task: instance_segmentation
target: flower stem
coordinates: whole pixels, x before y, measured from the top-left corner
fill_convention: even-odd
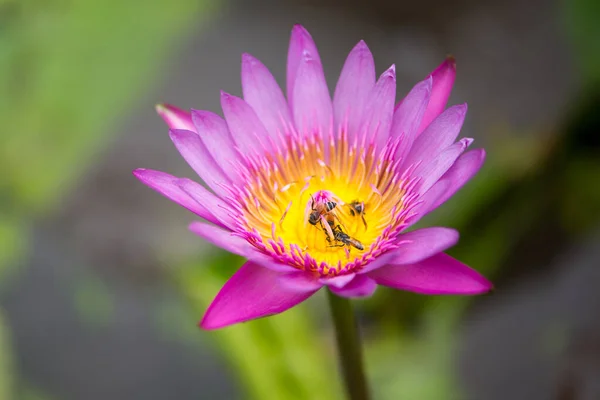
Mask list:
[[[339,357],[340,362],[348,399],[353,400],[368,400],[369,396],[366,379],[364,374],[362,350],[358,329],[358,325],[349,299],[342,297],[336,295],[329,290],[327,290],[330,307],[335,328]]]

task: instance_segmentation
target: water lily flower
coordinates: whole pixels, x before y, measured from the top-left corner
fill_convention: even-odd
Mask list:
[[[457,243],[460,234],[454,229],[437,227],[409,230],[417,221],[447,200],[479,170],[486,156],[483,148],[465,152],[474,140],[469,138],[457,139],[467,111],[466,103],[445,109],[455,78],[455,60],[448,58],[424,80],[420,82],[396,105],[396,73],[393,65],[376,79],[373,56],[362,40],[349,52],[331,100],[318,51],[311,35],[301,26],[293,27],[287,61],[287,97],[283,93],[268,69],[249,53],[242,56],[242,98],[224,92],[220,93],[224,118],[209,111],[185,111],[169,105],[158,105],[157,111],[170,127],[170,137],[180,153],[209,189],[192,180],[149,169],[136,169],[133,174],[143,183],[207,221],[192,223],[189,229],[206,240],[248,260],[227,282],[213,300],[200,324],[204,329],[214,329],[284,311],[306,300],[325,285],[337,295],[347,297],[371,296],[378,285],[425,294],[477,294],[489,291],[492,285],[476,271],[442,252]]]

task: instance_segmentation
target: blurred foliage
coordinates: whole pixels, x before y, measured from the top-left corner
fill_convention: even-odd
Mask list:
[[[18,264],[18,256],[23,253],[27,245],[27,223],[15,215],[10,214],[6,215],[4,212],[0,211],[0,284],[4,281],[6,276],[8,276],[10,271],[14,269]]]
[[[26,0],[3,3],[2,7],[4,23],[0,43],[0,87],[2,91],[0,110],[4,134],[0,157],[0,170],[10,170],[11,174],[3,176],[2,187],[12,208],[26,213],[29,208],[46,209],[52,205],[65,188],[82,174],[82,169],[72,166],[85,166],[109,138],[106,134],[119,118],[123,118],[122,110],[140,96],[161,67],[165,66],[170,45],[187,30],[200,5],[198,1],[184,0],[170,2],[109,0],[100,2],[78,1],[49,1]]]
[[[142,95],[157,72],[167,65],[168,53],[175,50],[172,44],[184,36],[191,27],[201,7],[206,7],[207,1],[183,0],[166,2],[154,1],[75,1],[4,0],[0,5],[0,119],[3,123],[0,151],[0,171],[11,171],[0,176],[0,240],[0,266],[18,256],[23,246],[24,231],[30,218],[52,208],[71,184],[76,181],[111,137],[107,134],[136,98]]]
[[[600,2],[596,0],[568,0],[563,3],[565,13],[562,14],[566,17],[567,29],[576,52],[577,57],[584,76],[584,83],[598,86],[600,83]]]
[[[116,305],[110,290],[102,279],[92,274],[86,274],[86,276],[79,278],[75,287],[73,295],[74,299],[74,304],[80,318],[83,321],[93,328],[100,328],[108,326],[112,321],[114,316]]]
[[[0,311],[0,399],[12,399],[13,386],[12,363],[10,340],[8,331],[4,321],[4,316]]]
[[[65,192],[83,173],[111,137],[108,133],[135,100],[147,90],[148,84],[167,63],[169,53],[177,50],[174,46],[191,29],[200,9],[210,4],[208,0],[143,1],[31,0],[1,0],[0,5],[0,119],[3,123],[0,145],[0,215],[0,283],[6,282],[7,273],[27,248],[28,229],[33,217],[53,208]],[[11,358],[7,329],[0,321],[0,399],[13,399],[9,393],[11,380],[10,362]],[[92,284],[79,293],[77,305],[88,308],[92,304],[104,304],[103,308],[93,308],[105,316],[110,307],[105,299],[101,302]],[[48,398],[38,390],[25,390],[20,396],[25,399]]]

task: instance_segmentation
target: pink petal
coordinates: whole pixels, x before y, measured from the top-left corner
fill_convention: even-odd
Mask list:
[[[372,55],[365,42],[361,40],[353,49],[349,54],[344,65],[335,89],[333,104],[336,128],[342,127],[346,127],[350,142],[352,144],[359,131],[365,105],[372,90],[375,85],[376,78],[374,60]]]
[[[463,138],[458,142],[450,146],[444,150],[434,159],[428,163],[420,166],[415,170],[414,175],[422,178],[419,188],[419,192],[422,194],[427,192],[431,187],[435,183],[444,175],[468,146],[472,143],[473,139],[469,138]]]
[[[455,259],[443,253],[441,253],[415,264],[383,267],[367,274],[379,284],[402,290],[431,295],[453,294],[462,295],[480,294],[490,291],[493,287],[491,283],[476,271]]]
[[[254,249],[244,256],[249,259],[248,260],[260,265],[271,270],[275,272],[282,273],[286,273],[297,272],[298,270],[290,265],[281,263],[277,261],[271,256]]]
[[[241,152],[245,154],[250,153],[254,153],[263,154],[265,150],[273,148],[268,141],[268,135],[265,128],[252,108],[242,99],[221,91],[221,103],[227,125],[234,141]]]
[[[320,65],[321,62],[317,48],[311,36],[303,26],[299,25],[295,25],[292,31],[288,53],[287,68],[287,97],[291,108],[293,108],[293,91],[295,87],[299,67],[306,53],[309,54],[316,63]]]
[[[396,255],[394,251],[390,251],[377,257],[372,261],[364,266],[361,270],[357,271],[357,274],[366,274],[371,271],[382,267],[389,264],[390,262]]]
[[[336,294],[340,296],[353,298],[360,297],[366,297],[370,296],[375,292],[377,285],[375,281],[365,275],[357,275],[354,279],[342,288],[338,288],[334,286],[329,286],[329,289]]]
[[[167,104],[160,104],[155,107],[157,112],[163,119],[171,129],[183,129],[187,130],[196,131],[193,123],[189,112],[183,110],[171,105]]]
[[[201,222],[196,221],[189,224],[189,229],[194,233],[198,235],[207,241],[231,253],[244,257],[254,248],[246,240],[238,236],[233,235],[231,231],[225,230],[216,226]]]
[[[402,234],[398,237],[398,241],[401,243],[398,249],[394,250],[395,255],[388,263],[394,265],[405,264],[412,264],[423,260],[448,249],[456,244],[459,238],[459,232],[453,229],[441,227],[429,227]]]
[[[191,131],[176,129],[170,129],[170,135],[171,139],[182,156],[190,166],[214,192],[221,196],[226,194],[220,184],[226,184],[230,182],[228,177],[224,173],[220,166],[217,164],[197,133]]]
[[[292,97],[293,103],[293,113],[296,129],[301,136],[309,136],[315,134],[325,135],[329,133],[332,123],[332,104],[320,61],[314,59],[310,53],[305,53],[299,63],[295,85]]]
[[[192,110],[191,114],[193,122],[196,128],[195,130],[198,134],[209,152],[213,157],[215,161],[230,178],[235,183],[239,178],[234,167],[234,161],[238,159],[239,155],[235,148],[235,143],[223,118],[209,111],[197,110]]]
[[[442,113],[446,106],[455,80],[456,72],[456,65],[453,57],[448,57],[437,69],[432,72],[431,76],[433,80],[433,87],[430,101],[419,128],[417,135],[424,131],[429,124],[440,114]]]
[[[446,191],[451,187],[449,182],[440,180],[433,185],[420,199],[421,203],[418,207],[415,214],[406,220],[407,228],[417,223],[422,217],[426,215],[434,209],[434,205],[438,203],[440,198],[444,196]]]
[[[280,284],[279,279],[280,273],[265,268],[252,262],[248,261],[230,278],[219,292],[209,307],[200,324],[203,329],[216,329],[237,323],[280,313],[300,303],[310,297],[316,290],[301,292],[291,290]]]
[[[433,190],[439,185],[446,185],[446,190],[441,194],[437,198],[430,206],[427,211],[428,213],[441,205],[451,197],[467,182],[476,174],[484,163],[486,154],[484,149],[476,149],[462,154],[452,166],[432,188],[428,191],[426,195]]]
[[[359,140],[362,145],[374,143],[381,148],[386,142],[389,136],[393,117],[396,92],[396,84],[395,67],[393,64],[389,69],[384,72],[369,95],[369,97],[365,104],[365,108],[359,132]]]
[[[200,204],[196,201],[178,185],[180,178],[175,177],[164,172],[140,168],[133,171],[133,175],[135,176],[143,183],[169,199],[184,207],[208,221],[223,227],[226,225],[221,223],[205,205]]]
[[[416,138],[403,165],[405,168],[417,162],[424,164],[428,163],[449,146],[454,143],[462,127],[467,111],[467,104],[452,106],[436,118],[421,135]]]
[[[317,277],[304,271],[295,271],[291,272],[282,274],[278,277],[280,284],[289,289],[295,291],[304,293],[310,291],[314,291],[320,289],[323,285]]]
[[[399,145],[396,151],[395,159],[398,160],[404,159],[408,153],[415,139],[417,130],[428,104],[432,87],[432,79],[430,78],[415,85],[405,98],[401,102],[397,107],[394,113],[392,125],[390,132],[390,137],[400,139]]]
[[[243,54],[242,59],[242,86],[244,99],[254,110],[275,144],[281,148],[284,144],[284,139],[283,135],[288,131],[292,121],[290,110],[281,89],[269,71],[259,60],[248,54]]]
[[[218,225],[228,227],[231,231],[236,227],[236,220],[231,216],[231,211],[226,202],[213,194],[197,182],[186,178],[180,178],[175,183],[197,203],[211,212],[214,217],[218,221]]]
[[[321,278],[320,281],[322,284],[327,285],[333,287],[341,288],[343,287],[351,281],[353,280],[356,274],[354,273],[349,273],[351,274],[342,275],[330,278]]]

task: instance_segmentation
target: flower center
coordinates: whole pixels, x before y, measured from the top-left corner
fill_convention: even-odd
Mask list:
[[[249,167],[244,173],[248,185],[242,189],[238,200],[247,239],[262,251],[287,264],[328,276],[333,276],[354,271],[380,254],[394,247],[394,239],[403,226],[409,211],[407,195],[410,181],[397,172],[390,145],[380,149],[359,147],[356,143],[350,147],[343,134],[326,147],[318,136],[302,141],[288,137],[287,149],[277,154],[269,154],[247,159]]]

